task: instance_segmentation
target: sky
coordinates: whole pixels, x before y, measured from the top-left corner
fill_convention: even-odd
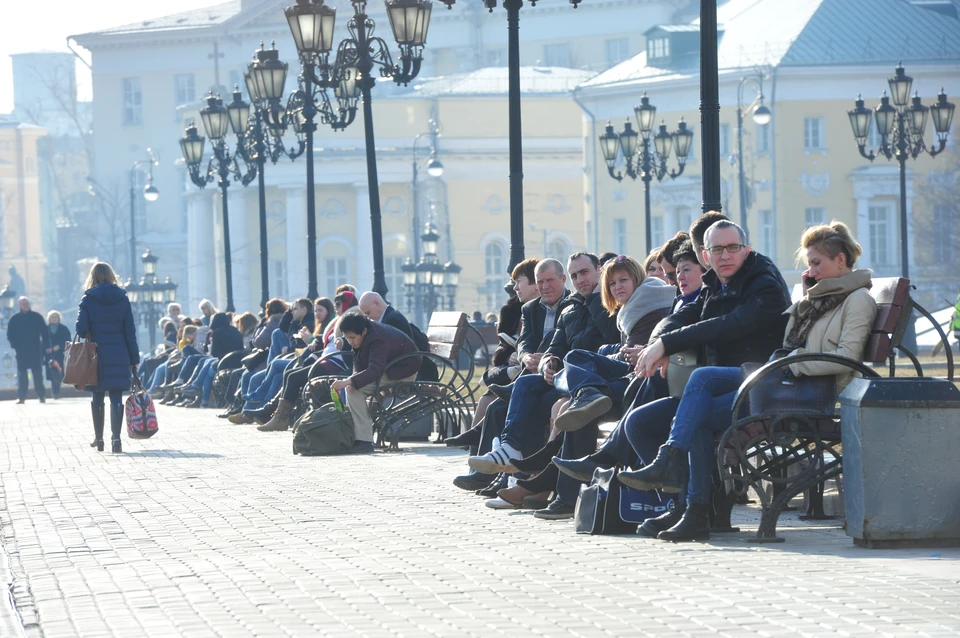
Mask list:
[[[66,38],[71,35],[93,31],[223,3],[227,0],[164,0],[161,4],[142,0],[46,0],[39,2],[24,0],[3,0],[0,10],[0,113],[9,113],[13,107],[13,91],[11,54],[38,51],[67,51]],[[89,99],[89,77],[85,66],[78,64],[78,82],[81,99]],[[43,11],[42,18],[35,13],[40,7]]]

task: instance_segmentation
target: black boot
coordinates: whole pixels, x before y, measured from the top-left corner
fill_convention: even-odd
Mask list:
[[[497,475],[491,483],[487,487],[476,492],[477,496],[482,496],[486,498],[496,498],[498,490],[508,488],[509,475],[502,473]]]
[[[112,453],[122,453],[122,447],[120,439],[124,415],[124,408],[123,404],[110,404],[110,412],[112,439]]]
[[[444,439],[444,444],[449,447],[478,447],[480,443],[482,432],[482,424],[470,429],[456,436]]]
[[[256,421],[259,425],[263,425],[270,421],[272,418],[280,401],[278,394],[260,408],[246,411],[246,413]]]
[[[677,524],[667,530],[660,532],[657,537],[658,539],[676,542],[697,541],[709,540],[710,534],[709,505],[693,503],[689,505]]]
[[[90,447],[95,447],[99,451],[103,452],[104,446],[103,436],[105,417],[105,406],[102,404],[91,403],[91,407],[95,434],[95,439],[90,445]]]
[[[658,517],[646,519],[638,528],[636,534],[652,538],[657,538],[659,533],[669,529],[680,522],[682,516],[686,509],[686,505],[682,504],[674,507]]]
[[[537,475],[529,479],[519,479],[516,485],[536,494],[555,490],[559,472],[556,467],[551,465],[547,467]]]
[[[618,476],[621,483],[631,488],[643,491],[658,489],[666,493],[679,493],[687,476],[687,453],[674,446],[665,444],[661,446],[655,459],[648,465],[639,470],[621,472]]]
[[[560,452],[563,444],[564,437],[564,433],[561,433],[550,441],[542,448],[530,456],[521,460],[511,459],[512,465],[522,472],[532,473],[541,471],[551,463],[551,459]]]

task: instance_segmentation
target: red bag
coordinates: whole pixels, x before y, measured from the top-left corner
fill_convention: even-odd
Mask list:
[[[138,378],[134,375],[132,390],[126,401],[125,410],[128,437],[132,439],[148,439],[158,432],[158,423],[153,401],[149,393],[145,391]]]

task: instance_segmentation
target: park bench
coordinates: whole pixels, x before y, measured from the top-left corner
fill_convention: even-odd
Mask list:
[[[804,353],[769,362],[748,376],[738,390],[734,401],[732,426],[719,437],[717,457],[720,477],[730,493],[744,496],[752,488],[760,500],[762,510],[760,526],[753,542],[778,542],[784,540],[776,536],[777,521],[792,499],[805,490],[808,494],[807,519],[823,519],[823,491],[825,482],[842,475],[842,447],[840,418],[835,399],[828,407],[810,405],[774,406],[762,411],[749,409],[751,391],[772,375],[781,375],[789,364],[807,361],[824,361],[839,364],[867,377],[880,377],[874,368],[888,362],[890,377],[894,376],[897,350],[912,361],[919,377],[924,374],[916,355],[903,346],[902,340],[911,319],[911,311],[915,310],[932,321],[930,314],[911,299],[909,280],[902,278],[874,279],[871,292],[876,302],[878,311],[861,361],[820,353]],[[948,352],[948,379],[953,380],[953,356]],[[933,323],[945,343],[946,337],[938,325]]]

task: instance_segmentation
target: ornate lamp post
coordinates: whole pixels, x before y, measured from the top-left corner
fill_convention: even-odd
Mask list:
[[[339,43],[333,67],[329,62],[336,11],[324,5],[322,0],[298,0],[297,4],[286,9],[285,13],[301,59],[300,87],[288,101],[288,114],[302,116],[306,133],[308,207],[308,263],[310,267],[311,295],[316,293],[315,220],[315,205],[313,189],[313,142],[314,118],[320,113],[322,122],[340,131],[355,120],[358,100],[363,102],[364,126],[374,265],[374,290],[386,298],[388,291],[384,276],[381,215],[371,94],[376,82],[374,70],[383,78],[391,77],[396,83],[406,85],[419,74],[433,4],[428,0],[385,0],[387,13],[395,39],[401,52],[398,64],[394,63],[386,41],[375,35],[376,24],[366,13],[367,0],[351,0],[354,12],[347,25],[350,36]],[[331,106],[326,89],[332,89],[337,102],[337,110]],[[454,0],[441,0],[450,6]]]
[[[608,124],[604,134],[600,136],[601,148],[610,176],[620,182],[624,175],[614,168],[620,152],[624,155],[626,173],[633,181],[640,177],[644,186],[646,252],[649,253],[652,247],[650,184],[654,178],[659,182],[668,177],[674,179],[683,173],[693,136],[683,119],[679,121],[677,130],[672,133],[668,132],[665,124],[661,123],[656,134],[652,135],[657,108],[651,104],[645,94],[634,111],[640,133],[634,130],[628,119],[621,133],[617,134],[612,125]],[[679,168],[668,171],[667,161],[675,149]],[[654,145],[653,153],[649,148],[652,136]]]
[[[436,230],[432,222],[427,221],[420,239],[423,246],[423,255],[416,264],[409,257],[402,268],[409,311],[417,313],[418,320],[421,313],[426,310],[426,320],[436,310],[442,307],[445,293],[449,298],[448,309],[453,310],[461,267],[451,261],[445,265],[440,263],[437,251],[440,235]]]
[[[420,226],[419,176],[420,162],[418,155],[418,144],[421,139],[429,135],[433,140],[429,159],[426,165],[427,172],[430,177],[437,178],[442,176],[444,169],[443,165],[436,156],[435,140],[437,133],[435,129],[429,133],[421,133],[415,137],[413,147],[412,174],[412,188],[413,210],[412,219],[413,255],[412,264],[420,263],[421,256],[419,236]],[[413,296],[413,305],[411,309],[414,313],[415,321],[418,325],[424,325],[423,307],[421,296],[415,292]]]
[[[192,181],[200,188],[217,178],[221,193],[223,220],[223,235],[226,284],[227,312],[234,312],[231,251],[229,227],[229,213],[227,193],[231,176],[238,181],[244,180],[236,160],[237,150],[231,151],[225,139],[229,128],[238,136],[242,135],[248,125],[249,111],[245,103],[231,103],[230,108],[224,106],[222,100],[210,93],[207,99],[207,106],[201,110],[201,118],[206,134],[210,138],[213,154],[209,161],[205,172],[201,172],[205,139],[198,135],[195,125],[191,124],[186,128],[184,137],[180,139],[181,150]],[[248,172],[246,182],[252,181],[252,175]]]
[[[159,259],[148,249],[141,257],[144,273],[138,284],[135,280],[129,280],[124,286],[129,300],[134,309],[149,332],[151,349],[155,346],[157,322],[164,313],[166,304],[175,300],[177,287],[168,276],[164,282],[160,282],[156,273],[156,265]]]
[[[136,176],[139,170],[145,172],[147,176],[147,182],[143,190],[142,196],[148,202],[156,202],[159,197],[159,191],[153,184],[153,167],[159,165],[159,157],[148,147],[146,151],[149,160],[139,160],[134,162],[130,170],[129,179],[130,248],[130,278],[135,280],[137,275],[136,268],[136,230],[135,217],[136,195]]]
[[[738,174],[739,186],[740,224],[747,236],[749,244],[748,220],[747,189],[745,180],[743,152],[743,114],[745,110],[752,110],[752,119],[756,125],[768,125],[773,117],[770,109],[764,105],[763,84],[763,72],[755,71],[741,78],[738,87],[737,127],[738,145]],[[755,90],[755,98],[750,104],[744,107],[743,89],[749,83],[753,83]]]
[[[893,105],[885,90],[875,111],[865,108],[863,100],[858,97],[853,108],[848,114],[860,154],[871,162],[880,154],[899,163],[900,195],[900,223],[901,277],[909,278],[909,249],[907,237],[906,161],[911,158],[915,159],[923,153],[935,156],[945,149],[956,105],[947,101],[946,93],[941,89],[937,102],[928,107],[923,105],[918,93],[910,100],[913,77],[907,76],[901,63],[888,80]],[[875,112],[876,131],[880,138],[879,148],[867,150],[867,136]],[[933,121],[936,138],[934,145],[928,148],[924,139],[928,114]]]

